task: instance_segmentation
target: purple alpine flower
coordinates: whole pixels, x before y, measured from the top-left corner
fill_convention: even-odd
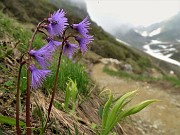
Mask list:
[[[94,36],[87,36],[84,38],[78,37],[80,36],[75,36],[75,40],[79,43],[80,49],[83,54],[88,50],[87,43],[88,45],[91,41],[92,43],[93,37]]]
[[[53,53],[57,47],[61,45],[62,43],[57,41],[53,41],[53,40],[49,38],[49,40],[48,38],[49,42],[41,48],[38,50],[32,50],[28,53],[32,56],[33,56],[40,65],[42,68],[43,69],[45,69],[50,66],[49,62],[53,59],[52,58]]]
[[[72,24],[72,28],[77,31],[83,36],[86,37],[88,32],[89,26],[91,24],[88,20],[89,17],[87,16],[83,21],[78,24]]]
[[[42,86],[44,79],[45,81],[46,76],[49,76],[51,71],[49,70],[40,70],[38,69],[33,65],[32,64],[29,68],[31,72],[31,79],[32,77],[31,83],[31,87],[32,89],[36,89]]]
[[[49,50],[47,51],[54,52],[55,51],[57,47],[58,47],[63,43],[61,42],[60,42],[52,40],[53,39],[49,37],[47,38],[48,44],[47,43],[44,47],[47,49]]]
[[[47,48],[47,46],[43,46],[41,49],[37,50],[32,50],[28,53],[32,56],[33,56],[40,65],[42,68],[43,69],[45,69],[50,66],[49,62],[51,61],[52,57],[52,52],[49,52]]]
[[[66,27],[67,24],[68,26],[67,19],[65,16],[65,13],[62,8],[62,10],[59,9],[58,11],[53,13],[49,19],[48,17],[49,25],[47,26],[47,30],[51,37],[59,35],[62,36],[63,32],[63,31]]]
[[[76,44],[71,44],[67,41],[66,40],[66,44],[64,48],[64,55],[65,55],[71,59],[72,59],[74,53],[77,51],[78,47]]]

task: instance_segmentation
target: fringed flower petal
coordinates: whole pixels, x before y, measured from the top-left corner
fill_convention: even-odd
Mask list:
[[[76,44],[71,44],[67,41],[66,40],[66,44],[64,48],[64,55],[65,55],[71,59],[72,59],[73,56],[76,51],[77,51],[78,47]]]
[[[87,16],[83,21],[78,24],[73,24],[72,27],[74,29],[78,32],[83,36],[86,37],[88,32],[89,26],[91,24],[88,20],[89,17]]]
[[[29,68],[31,72],[31,79],[32,77],[31,82],[31,87],[32,89],[36,89],[42,86],[43,82],[46,78],[48,76],[49,76],[51,71],[49,70],[41,70],[37,69],[34,65],[31,65]]]
[[[88,36],[84,38],[82,38],[78,36],[76,36],[75,39],[79,44],[81,52],[84,54],[88,49],[87,45],[91,42],[93,41],[93,36]]]
[[[65,13],[62,8],[62,10],[59,9],[56,13],[55,11],[54,14],[53,13],[49,19],[48,17],[49,25],[47,26],[47,30],[51,37],[60,35],[61,37],[63,33],[63,31],[66,27],[68,25],[67,20],[66,16],[65,18]]]
[[[40,65],[42,69],[45,69],[51,65],[49,63],[52,59],[53,53],[56,49],[56,48],[62,44],[63,43],[56,41],[51,40],[53,39],[48,39],[49,41],[48,43],[38,50],[32,50],[28,53],[32,56],[33,56]]]

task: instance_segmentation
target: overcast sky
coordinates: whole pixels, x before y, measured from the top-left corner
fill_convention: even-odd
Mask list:
[[[85,0],[87,4],[88,12],[90,15],[91,19],[98,23],[100,25],[104,27],[108,27],[114,25],[116,25],[122,23],[130,23],[134,25],[135,26],[142,25],[147,26],[153,23],[162,21],[174,15],[179,11],[180,11],[180,0]]]

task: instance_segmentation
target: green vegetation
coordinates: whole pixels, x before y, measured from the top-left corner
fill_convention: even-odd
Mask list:
[[[124,71],[118,70],[120,71],[116,71],[110,70],[106,65],[103,70],[103,71],[112,76],[116,76],[121,77],[128,79],[136,80],[141,81],[152,82],[161,81],[159,80],[164,80],[170,82],[173,86],[178,87],[180,87],[180,79],[176,77],[170,76],[168,76],[166,75],[161,78],[156,78],[151,76],[147,76],[139,74],[129,73]]]
[[[59,73],[57,86],[57,90],[60,90],[65,91],[66,87],[66,83],[68,82],[69,78],[70,78],[77,83],[78,91],[80,94],[84,95],[88,94],[89,89],[88,91],[89,80],[90,82],[88,75],[85,70],[85,68],[83,65],[76,63],[75,63],[71,60],[67,58],[63,57],[62,61],[61,62],[60,72]],[[52,71],[52,73],[50,77],[47,77],[47,78],[43,85],[43,89],[45,93],[49,93],[50,94],[52,90],[54,83],[54,75],[56,71],[56,69],[57,63],[52,63],[52,65],[50,68]],[[22,93],[26,91],[26,67],[23,67],[21,77],[21,91]]]
[[[84,94],[84,95],[88,93],[88,87],[89,79],[84,67],[80,64],[75,63],[71,60],[68,59],[64,57],[63,58],[61,62],[61,68],[59,74],[58,89],[60,89],[64,91],[66,87],[66,83],[68,80],[68,78],[71,78],[74,82],[76,79],[78,89],[80,94]],[[12,40],[19,41],[19,49],[21,52],[25,52],[25,50],[27,50],[29,39],[31,37],[32,33],[31,31],[20,24],[14,20],[8,17],[1,12],[0,13],[0,23],[2,26],[0,29],[1,33],[7,33]],[[44,88],[46,88],[46,90],[51,91],[51,90],[53,86],[54,74],[56,70],[57,63],[56,62],[51,65],[53,66],[49,68],[52,70],[52,76],[48,78],[44,84]],[[1,46],[0,45],[1,48],[0,53],[2,57],[0,57],[1,59],[5,57],[6,55],[7,57],[10,55],[13,57],[12,49],[11,46],[5,46],[7,47]],[[21,77],[22,75],[21,84],[21,92],[25,92],[26,90],[26,67],[23,67]],[[35,39],[35,40],[34,44],[40,48],[41,46],[45,44],[45,42],[42,37],[43,36],[38,35]],[[3,38],[4,34],[0,36]],[[7,69],[4,67],[5,68],[1,67],[5,70]],[[57,59],[57,56],[54,58]]]
[[[180,87],[180,79],[175,77],[169,76],[165,76],[163,79],[168,81],[172,83],[175,87]]]
[[[63,59],[61,61],[61,65],[59,75],[58,77],[59,79],[57,86],[58,90],[60,90],[65,91],[66,87],[66,84],[68,81],[70,77],[74,82],[76,81],[79,93],[84,95],[88,94],[88,88],[89,78],[86,72],[85,71],[85,67],[83,65],[76,63],[75,63],[71,60],[67,58],[63,57]],[[54,80],[54,74],[56,70],[57,63],[53,63],[51,67],[49,68],[52,70],[52,74],[50,78],[49,76],[44,83],[44,88],[46,88],[48,90],[52,89]]]
[[[128,108],[126,107],[130,101],[131,101],[133,96],[138,92],[136,91],[131,91],[133,92],[129,92],[123,95],[118,99],[117,99],[115,103],[113,105],[113,96],[110,92],[108,101],[105,104],[102,113],[102,129],[100,133],[100,135],[108,135],[109,133],[114,127],[118,122],[127,117],[133,114],[135,114],[137,113],[146,107],[150,104],[154,102],[157,102],[157,100],[147,100]]]
[[[75,111],[75,107],[77,98],[78,92],[76,81],[75,82],[70,79],[69,79],[68,83],[65,84],[67,84],[65,94],[65,100],[63,106],[64,109],[67,113],[69,110],[69,105],[72,104],[72,107],[71,112],[73,113]]]
[[[15,93],[17,77],[18,68],[19,64],[18,63],[14,57],[16,55],[13,51],[15,47],[18,50],[20,54],[22,54],[27,51],[29,40],[30,39],[32,35],[32,31],[26,26],[21,24],[15,20],[0,12],[0,42],[1,46],[0,55],[0,69],[2,69],[0,72],[3,76],[5,80],[5,82],[3,79],[2,86],[2,87],[4,91],[12,89],[13,90],[13,94]],[[75,63],[75,62],[65,57],[63,57],[61,61],[61,66],[59,74],[59,78],[57,86],[57,92],[61,91],[59,90],[65,91],[66,87],[66,83],[68,82],[69,78],[71,78],[73,82],[76,82],[76,86],[79,94],[81,94],[84,96],[89,93],[89,80],[90,80],[87,73],[86,74],[85,67],[81,64]],[[56,52],[54,58],[55,61],[50,68],[52,71],[52,75],[45,81],[43,86],[41,90],[45,93],[51,93],[52,91],[54,80],[54,75],[56,71],[58,54]],[[26,72],[26,65],[24,65],[22,69],[21,80],[20,91],[21,89],[21,95],[23,98],[25,91],[26,93],[26,79],[27,81]],[[37,35],[34,44],[36,45],[37,49],[39,48],[46,43],[43,39],[43,36]],[[1,119],[0,117],[0,123],[2,123],[9,124],[14,126],[16,121],[15,120],[10,118],[11,117],[4,117]],[[12,66],[13,70],[7,68],[6,58],[11,58],[13,59],[10,59],[15,61],[15,66]],[[41,122],[41,132],[43,131],[42,128],[44,123],[43,120],[44,118],[38,118]],[[43,106],[38,106],[37,111],[38,112],[44,113],[41,108]],[[75,102],[76,94],[72,95],[72,103]],[[22,101],[22,108],[20,107],[22,110],[24,107],[24,101]],[[72,104],[73,108],[71,109],[75,110],[75,104]],[[34,117],[39,116],[35,112],[33,118]],[[8,119],[11,119],[13,123],[9,123]],[[11,42],[16,45],[13,47],[11,46]],[[61,105],[58,109],[62,110]],[[38,129],[33,129],[34,131]],[[8,120],[5,122],[3,121]],[[11,78],[10,80],[8,79]]]
[[[18,49],[22,52],[25,52],[27,49],[29,41],[29,39],[32,35],[32,31],[30,29],[19,23],[15,20],[10,18],[2,13],[1,11],[0,13],[0,26],[1,24],[0,31],[0,39],[3,39],[8,37],[8,40],[6,39],[5,44],[9,44],[7,42],[12,42],[17,45]],[[41,35],[38,35],[35,40],[34,44],[39,47],[45,44],[45,43]],[[6,46],[7,50],[10,49],[12,50],[13,49],[12,46]],[[7,36],[5,38],[5,35],[9,35]]]
[[[13,125],[14,126],[16,124],[16,120],[13,118],[11,118],[6,116],[0,115],[0,123],[8,124],[9,125]],[[21,127],[25,127],[25,123],[21,121],[20,120],[20,125]]]
[[[143,81],[148,81],[148,82],[160,80],[157,78],[156,78],[148,76],[144,76],[140,74],[129,73],[124,71],[118,70],[120,71],[116,71],[110,70],[106,65],[103,70],[105,72],[110,75],[115,76],[117,76],[129,79]]]
[[[31,0],[25,1],[27,2],[22,2],[21,0],[9,1],[4,0],[0,2],[0,9],[4,12],[5,12],[12,17],[15,17],[20,21],[24,23],[26,22],[35,24],[39,22],[39,20],[43,19],[43,18],[47,17],[47,13],[52,12],[56,9],[57,9],[56,7],[48,2],[50,0],[39,0],[35,2]]]
[[[0,25],[1,23],[0,32],[0,38],[3,38],[5,35],[6,33],[10,39],[10,40],[14,40],[12,39],[16,40],[14,42],[20,41],[19,42],[24,46],[26,45],[27,47],[27,40],[31,35],[32,33],[21,26],[14,20],[9,18],[9,17],[5,15],[1,12],[0,13]]]

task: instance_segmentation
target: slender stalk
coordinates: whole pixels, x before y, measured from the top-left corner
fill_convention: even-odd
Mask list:
[[[48,114],[45,125],[44,130],[44,134],[47,128],[47,124],[49,120],[50,114],[52,107],[53,101],[55,96],[57,85],[59,71],[61,63],[61,59],[63,51],[65,40],[63,40],[61,49],[60,54],[58,59],[58,63],[57,67],[56,72],[54,83],[54,85],[52,95],[50,103],[48,110]]]
[[[31,56],[29,55],[28,54],[27,67],[27,90],[26,105],[26,121],[27,135],[31,135],[31,129],[30,114],[30,71],[29,67],[30,67]],[[32,48],[32,44],[35,38],[35,36],[37,33],[40,26],[44,21],[44,20],[38,24],[34,32],[30,41],[29,46],[28,53]]]
[[[62,45],[60,52],[59,58],[58,59],[58,63],[57,67],[56,72],[54,83],[53,91],[52,94],[51,99],[48,110],[48,114],[45,125],[43,132],[44,134],[47,128],[47,124],[49,120],[52,107],[53,101],[55,96],[57,85],[59,71],[61,63],[61,58],[63,53],[63,49],[65,44],[65,42],[70,36],[65,37],[65,35],[66,31],[71,27],[70,26],[66,27],[66,28],[63,33],[62,38],[63,38]]]
[[[17,88],[16,102],[16,131],[17,135],[18,135],[22,134],[20,133],[19,120],[19,113],[20,99],[20,79],[22,67],[24,63],[21,63],[20,66],[18,75]]]

